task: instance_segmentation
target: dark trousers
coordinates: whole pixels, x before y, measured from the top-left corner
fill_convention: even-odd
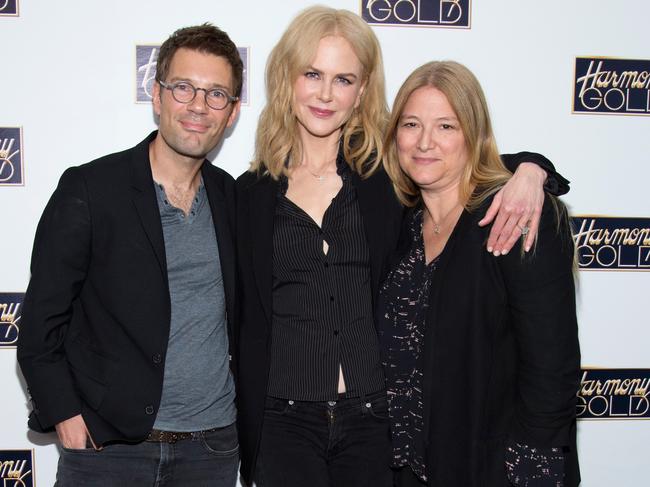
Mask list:
[[[180,440],[175,443],[143,442],[136,444],[117,444],[109,445],[98,451],[91,449],[72,450],[62,448],[58,466],[56,487],[125,487],[130,486],[191,487],[234,487],[236,483],[239,458],[237,432],[235,424],[212,432],[198,432],[191,438]]]
[[[387,404],[384,391],[360,398],[351,398],[327,402],[315,402],[293,401],[267,397],[260,448],[257,462],[255,484],[260,487],[393,487],[393,473],[389,467],[391,450]]]

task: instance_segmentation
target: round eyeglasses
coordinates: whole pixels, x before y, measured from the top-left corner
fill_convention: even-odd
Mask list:
[[[222,110],[230,103],[235,103],[240,98],[229,95],[226,91],[220,88],[214,88],[210,89],[202,88],[198,88],[186,81],[181,81],[169,84],[162,81],[158,81],[161,86],[171,91],[173,97],[177,102],[186,104],[192,102],[195,98],[198,91],[203,91],[206,104],[211,108],[217,110]]]

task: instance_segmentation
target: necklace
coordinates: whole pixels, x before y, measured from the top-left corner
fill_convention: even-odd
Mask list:
[[[433,225],[433,232],[438,236],[441,232],[441,226],[450,215],[456,210],[457,210],[460,205],[457,204],[452,207],[444,216],[440,221],[441,222],[436,222],[433,217],[430,211],[427,208],[427,214],[428,212],[430,218]]]
[[[328,161],[323,167],[324,169],[323,173],[319,174],[313,172],[309,169],[308,165],[304,162],[303,161],[302,165],[308,173],[314,177],[317,181],[322,182],[326,180],[327,178],[326,174],[325,174],[327,170],[326,168],[330,165],[332,161]]]
[[[321,182],[325,180],[326,178],[327,177],[323,174],[320,175],[312,172],[310,169],[309,170],[305,164],[305,168],[309,174],[311,174],[317,181]]]

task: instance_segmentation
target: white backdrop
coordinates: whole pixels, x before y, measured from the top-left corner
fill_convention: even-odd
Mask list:
[[[264,102],[263,76],[266,57],[291,18],[307,4],[302,0],[253,0],[233,2],[206,0],[67,0],[20,0],[20,15],[0,18],[0,127],[23,127],[24,186],[0,186],[0,292],[24,292],[29,278],[29,260],[36,223],[64,168],[133,146],[155,127],[150,104],[135,104],[135,45],[159,44],[178,27],[210,21],[228,32],[238,46],[249,47],[249,103],[213,162],[236,176],[245,170],[252,154],[256,121]],[[649,217],[650,207],[646,194],[650,173],[650,117],[572,114],[575,57],[612,57],[641,60],[650,58],[647,20],[650,16],[650,4],[642,0],[549,2],[512,0],[472,0],[470,29],[373,27],[383,47],[389,102],[408,73],[420,64],[433,59],[455,59],[467,65],[476,73],[487,94],[501,152],[532,150],[546,154],[572,183],[572,191],[565,199],[574,214]],[[584,366],[611,368],[650,368],[650,332],[647,311],[649,272],[581,272],[578,304]],[[650,421],[580,421],[579,444],[583,484],[587,487],[603,487],[647,485],[647,446],[650,435]],[[35,486],[53,485],[58,453],[51,437],[28,433],[26,396],[12,346],[0,348],[1,405],[0,424],[0,449],[35,449]],[[359,0],[324,0],[326,5],[361,12]]]

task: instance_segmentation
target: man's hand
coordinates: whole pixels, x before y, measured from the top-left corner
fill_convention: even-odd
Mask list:
[[[526,234],[524,249],[528,252],[534,243],[537,233],[544,200],[543,186],[547,176],[546,172],[534,163],[522,163],[508,182],[495,196],[483,219],[479,222],[479,226],[484,226],[494,221],[487,243],[487,250],[496,256],[508,253],[522,234]]]
[[[55,426],[59,440],[64,448],[73,449],[85,449],[87,444],[87,439],[90,439],[86,425],[81,415],[80,414],[59,423]],[[96,449],[94,442],[92,446]]]

